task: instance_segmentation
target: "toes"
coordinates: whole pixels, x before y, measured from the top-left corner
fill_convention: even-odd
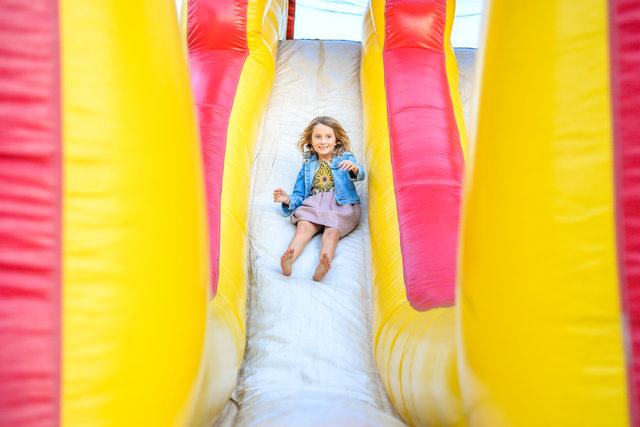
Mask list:
[[[292,248],[289,249],[288,248],[282,256],[281,259],[285,260],[283,259],[289,258],[293,255],[294,251],[294,249]]]
[[[323,263],[328,267],[330,268],[331,264],[331,260],[329,258],[327,254],[323,254],[321,261]]]

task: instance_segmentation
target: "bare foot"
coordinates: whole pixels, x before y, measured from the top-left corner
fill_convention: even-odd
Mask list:
[[[331,267],[331,262],[327,254],[325,252],[322,256],[313,276],[313,281],[321,281],[325,276]]]
[[[290,276],[292,271],[293,258],[294,250],[293,248],[288,248],[282,256],[281,259],[281,265],[282,271],[284,276]]]

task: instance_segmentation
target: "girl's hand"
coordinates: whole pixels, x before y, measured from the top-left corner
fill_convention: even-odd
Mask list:
[[[288,195],[284,190],[280,188],[276,188],[273,193],[274,202],[279,202],[287,204],[287,205],[290,204],[290,199]]]
[[[357,176],[359,172],[359,169],[357,165],[351,161],[347,160],[343,160],[342,162],[338,164],[339,168],[344,171],[345,170],[352,172],[353,174]]]

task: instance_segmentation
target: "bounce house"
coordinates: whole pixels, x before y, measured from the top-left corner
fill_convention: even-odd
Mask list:
[[[634,426],[639,425],[640,303],[640,3],[633,0],[488,1],[480,48],[453,50],[449,41],[455,9],[454,0],[370,0],[362,25],[362,42],[293,39],[295,0],[184,0],[179,27],[173,1],[0,0],[0,426]],[[279,259],[295,230],[272,199],[273,187],[291,188],[302,160],[295,144],[306,124],[319,114],[335,117],[347,130],[368,178],[357,186],[363,210],[360,226],[340,241],[332,267],[322,283],[311,280],[321,242],[315,237],[294,265],[292,276],[281,275]]]

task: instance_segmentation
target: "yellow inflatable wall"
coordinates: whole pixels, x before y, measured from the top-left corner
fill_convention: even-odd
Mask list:
[[[568,425],[593,426],[629,426],[625,358],[616,254],[608,31],[607,1],[580,1],[520,3],[499,0],[491,3],[485,24],[483,64],[479,71],[474,146],[466,187],[461,243],[459,302],[460,372],[466,415],[471,425],[512,426]]]

